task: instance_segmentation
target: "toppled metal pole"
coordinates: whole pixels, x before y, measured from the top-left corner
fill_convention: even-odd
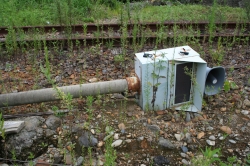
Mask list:
[[[66,94],[70,94],[74,97],[72,98],[77,98],[81,96],[85,96],[102,94],[117,93],[124,92],[128,90],[131,91],[139,91],[140,86],[139,79],[136,77],[129,77],[125,79],[124,79],[108,81],[84,84],[58,87],[58,89]],[[57,91],[53,88],[46,88],[48,89],[44,89],[28,91],[23,92],[13,93],[4,94],[0,95],[0,107],[13,106],[35,103],[46,102],[51,101],[60,100],[57,96]]]

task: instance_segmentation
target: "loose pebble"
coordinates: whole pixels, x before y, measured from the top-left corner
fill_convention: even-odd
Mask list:
[[[117,140],[110,145],[113,147],[117,147],[121,145],[123,141],[121,140]]]
[[[210,135],[212,136],[209,136],[209,139],[214,141],[216,139],[214,135]]]
[[[235,140],[229,139],[229,142],[233,144],[237,143],[236,142]]]
[[[207,144],[211,146],[215,146],[215,141],[207,140],[206,139]]]

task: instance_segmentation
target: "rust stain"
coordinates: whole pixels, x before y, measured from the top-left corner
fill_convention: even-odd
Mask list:
[[[127,77],[126,80],[128,84],[128,90],[131,91],[135,92],[138,91],[139,93],[140,87],[140,81],[138,77],[137,76],[135,77]]]

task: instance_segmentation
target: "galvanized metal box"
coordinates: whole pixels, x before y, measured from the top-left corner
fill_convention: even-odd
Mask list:
[[[206,72],[207,64],[200,56],[195,50],[188,46],[181,46],[172,48],[136,53],[135,56],[135,72],[140,80],[141,84],[141,89],[139,95],[139,104],[143,110],[163,110],[169,108],[180,110],[196,112],[201,110],[206,78]]]

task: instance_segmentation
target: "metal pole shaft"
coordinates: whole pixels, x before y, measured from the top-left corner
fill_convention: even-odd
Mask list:
[[[122,79],[120,80],[116,80],[101,82],[76,85],[66,86],[62,87],[58,87],[58,89],[66,94],[70,94],[75,98],[82,96],[95,95],[101,94],[116,93],[123,92],[127,90],[128,90],[128,84],[126,79]],[[51,101],[60,100],[57,96],[57,91],[53,88],[46,88],[48,89],[43,89],[14,93],[4,94],[0,95],[0,107],[9,106],[14,106],[33,103],[46,102]]]

